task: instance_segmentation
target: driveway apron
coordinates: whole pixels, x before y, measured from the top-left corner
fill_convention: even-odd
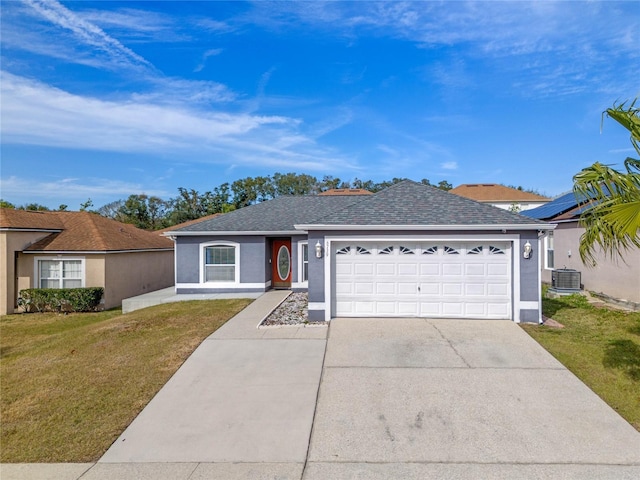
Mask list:
[[[640,478],[640,434],[513,322],[497,321],[402,319],[341,319],[332,320],[308,459],[303,478],[307,480],[331,479],[446,478],[613,478]]]

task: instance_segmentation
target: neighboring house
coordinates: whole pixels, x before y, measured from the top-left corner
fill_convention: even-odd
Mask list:
[[[104,287],[104,309],[120,306],[122,299],[152,291],[172,285],[174,275],[173,242],[155,232],[150,232],[87,212],[42,212],[8,209],[0,209],[0,277],[2,284],[0,299],[0,314],[13,313],[16,308],[19,291],[27,288]]]
[[[411,181],[403,181],[373,195],[343,195],[285,196],[246,207],[215,218],[165,232],[175,240],[176,293],[259,292],[274,288],[287,288],[309,292],[309,318],[313,321],[342,317],[420,317],[510,319],[516,321],[539,322],[541,317],[538,237],[553,226]],[[526,259],[522,257],[526,246],[532,246],[534,252]]]
[[[510,210],[520,212],[541,206],[552,200],[546,197],[497,184],[463,184],[452,189],[450,192],[460,196],[498,207],[506,210]]]
[[[544,206],[523,212],[523,215],[551,223],[557,224],[556,229],[546,235],[543,242],[545,254],[543,258],[542,273],[542,280],[550,284],[552,280],[551,276],[554,269],[573,269],[581,272],[581,282],[585,290],[603,294],[618,300],[640,303],[640,249],[629,250],[624,253],[624,261],[612,259],[602,253],[597,256],[597,266],[592,268],[585,266],[581,261],[579,251],[580,238],[585,229],[579,225],[579,216],[583,209],[572,192],[560,196]]]

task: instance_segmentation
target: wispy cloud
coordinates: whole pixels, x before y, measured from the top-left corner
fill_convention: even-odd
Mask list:
[[[457,162],[453,161],[448,161],[450,162],[445,162],[439,165],[444,170],[456,170],[458,169],[458,165]]]
[[[55,0],[22,0],[42,17],[58,27],[70,32],[82,43],[97,49],[106,55],[114,65],[122,66],[152,68],[154,67],[145,59],[106,33],[96,25],[82,18]]]
[[[207,61],[208,58],[212,56],[216,56],[222,53],[223,50],[220,48],[216,48],[214,49],[210,49],[204,52],[201,62],[194,70],[196,73],[201,71],[205,68]]]
[[[227,163],[231,160],[240,164],[305,168],[317,171],[330,165],[339,165],[348,168],[350,162],[319,146],[300,130],[301,122],[297,119],[280,116],[267,116],[206,110],[201,111],[181,105],[161,104],[133,99],[109,101],[73,94],[48,85],[3,72],[1,85],[2,89],[3,141],[8,144],[27,144],[102,151],[152,153],[172,151],[191,152],[194,161],[219,162]]]
[[[25,178],[11,176],[7,178],[0,178],[0,189],[5,197],[16,198],[22,198],[27,191],[29,201],[34,201],[60,198],[60,192],[64,190],[66,198],[73,198],[79,200],[107,198],[116,195],[129,195],[133,193],[144,193],[161,197],[167,197],[170,192],[160,189],[148,189],[139,183],[97,178],[55,178],[36,180],[32,177]],[[70,205],[71,210],[76,207],[74,205]]]

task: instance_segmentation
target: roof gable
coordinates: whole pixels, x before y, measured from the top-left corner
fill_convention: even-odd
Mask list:
[[[496,184],[463,184],[454,188],[449,192],[463,197],[482,202],[511,202],[534,201],[549,201],[549,198],[529,192],[523,191],[502,185]]]

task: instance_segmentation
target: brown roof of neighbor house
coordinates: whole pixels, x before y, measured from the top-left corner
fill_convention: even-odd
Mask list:
[[[0,220],[0,228],[21,229],[59,230],[34,243],[23,251],[27,252],[46,251],[52,252],[79,251],[129,251],[167,249],[173,248],[173,242],[155,232],[151,232],[139,229],[129,224],[125,224],[88,212],[31,212],[15,210],[2,209]]]
[[[211,219],[216,218],[224,213],[217,213],[205,216],[178,224],[155,231],[160,234],[180,228],[192,225]]]
[[[63,230],[63,225],[60,219],[56,216],[50,214],[53,212],[33,211],[4,208],[0,208],[0,228],[5,229],[18,229],[41,230]]]
[[[497,184],[464,184],[453,188],[450,192],[466,198],[482,202],[537,201],[549,201],[549,198],[533,193],[527,192]]]
[[[340,189],[331,189],[318,194],[322,196],[329,195],[372,195],[373,193],[365,189],[350,189],[342,188]]]

